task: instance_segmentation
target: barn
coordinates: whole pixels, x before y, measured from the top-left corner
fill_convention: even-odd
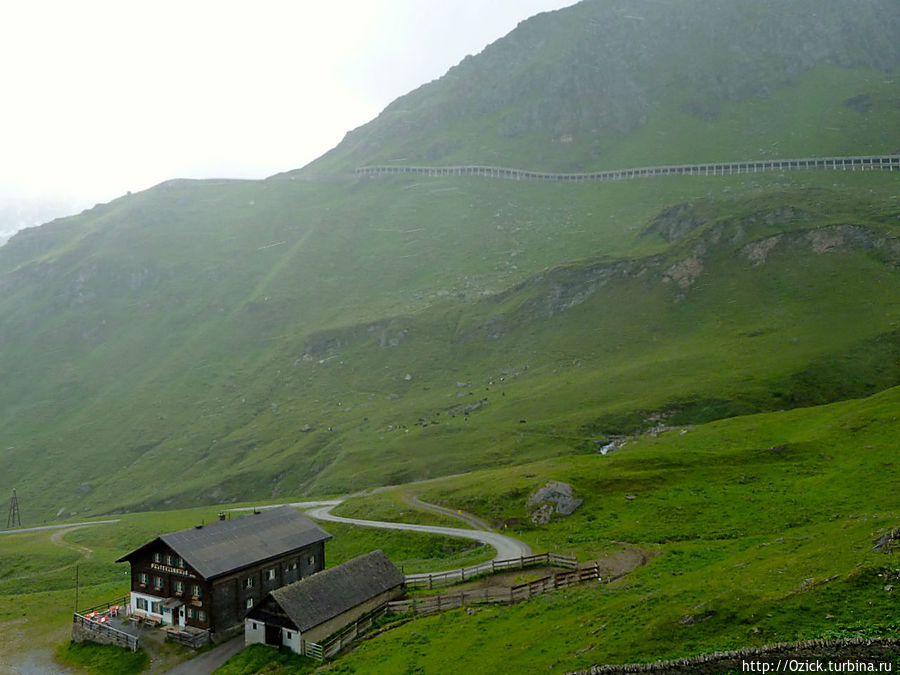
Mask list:
[[[302,653],[302,642],[320,642],[365,614],[404,594],[405,590],[405,576],[381,551],[377,550],[307,578],[269,592],[262,602],[249,612],[245,621],[245,645],[260,643],[288,647],[298,653]]]
[[[219,633],[240,625],[248,611],[257,605],[271,591],[323,570],[325,565],[324,543],[332,537],[306,516],[288,505],[254,512],[249,515],[226,519],[220,514],[219,520],[192,528],[162,535],[117,560],[131,564],[131,614],[153,623],[186,627]]]

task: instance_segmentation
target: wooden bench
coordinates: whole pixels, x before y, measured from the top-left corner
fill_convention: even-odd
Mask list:
[[[151,616],[140,610],[134,610],[129,616],[129,620],[139,624],[141,623],[153,626],[160,626],[162,623],[162,619],[157,617]]]

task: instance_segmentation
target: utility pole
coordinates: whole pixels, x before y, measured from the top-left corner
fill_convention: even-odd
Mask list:
[[[7,526],[7,529],[11,529],[14,527],[22,527],[16,491],[14,488],[13,493],[10,501]]]

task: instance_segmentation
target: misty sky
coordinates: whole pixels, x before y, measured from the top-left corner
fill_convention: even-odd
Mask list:
[[[572,0],[241,0],[5,0],[0,8],[0,70],[4,104],[0,108],[0,196],[68,196],[84,202],[104,201],[176,177],[260,177],[302,166],[338,143],[346,131],[369,121],[394,98],[444,74],[452,66],[512,30],[518,22],[534,14],[574,4]]]

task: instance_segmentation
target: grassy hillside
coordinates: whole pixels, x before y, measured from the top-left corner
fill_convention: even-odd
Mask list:
[[[617,584],[572,589],[543,596],[514,607],[455,611],[413,621],[362,644],[331,667],[338,672],[444,672],[452,661],[454,669],[488,668],[509,672],[564,672],[596,664],[646,662],[746,646],[821,637],[896,635],[895,606],[898,554],[872,550],[874,541],[898,525],[896,446],[900,389],[895,388],[869,398],[818,407],[743,417],[637,437],[610,454],[551,459],[506,470],[485,470],[417,489],[423,498],[473,512],[496,523],[511,523],[511,531],[539,550],[568,551],[587,561],[630,544],[655,554],[648,563]],[[571,517],[555,516],[547,526],[532,526],[526,504],[529,495],[550,479],[568,482],[585,502]],[[347,503],[376,518],[388,500],[381,496]]]
[[[718,177],[672,177],[607,184],[562,185],[467,178],[355,179],[347,173],[359,164],[385,162],[471,162],[568,169],[799,155],[887,152],[898,148],[897,10],[885,0],[858,2],[731,3],[627,3],[598,0],[537,17],[431,84],[401,99],[312,167],[262,181],[173,181],[20,234],[0,249],[0,495],[17,488],[30,523],[68,515],[203,504],[300,493],[331,492],[587,451],[606,437],[665,421],[693,422],[861,396],[896,383],[897,191],[894,174],[818,172]]]
[[[495,464],[584,451],[592,439],[642,426],[657,412],[688,422],[862,395],[896,382],[897,202],[892,174],[804,174],[664,179],[600,185],[537,185],[468,179],[370,181],[334,186],[289,182],[290,192],[269,183],[169,184],[18,237],[0,252],[5,267],[1,337],[3,455],[9,459],[0,492],[16,487],[32,515],[196,504],[310,491],[338,492]],[[465,408],[485,398],[490,402],[466,421]],[[697,228],[667,242],[682,221]],[[244,221],[255,208],[271,214],[265,219]]]
[[[533,17],[475,57],[466,59],[441,79],[425,85],[392,103],[376,120],[349,133],[342,143],[302,173],[348,170],[364,164],[443,164],[466,163],[527,167],[542,170],[575,171],[628,166],[815,154],[821,155],[863,152],[863,148],[897,149],[898,98],[895,77],[900,55],[894,35],[900,30],[900,13],[890,0],[859,2],[806,0],[729,3],[690,0],[676,4],[640,0],[588,0],[573,7]]]

